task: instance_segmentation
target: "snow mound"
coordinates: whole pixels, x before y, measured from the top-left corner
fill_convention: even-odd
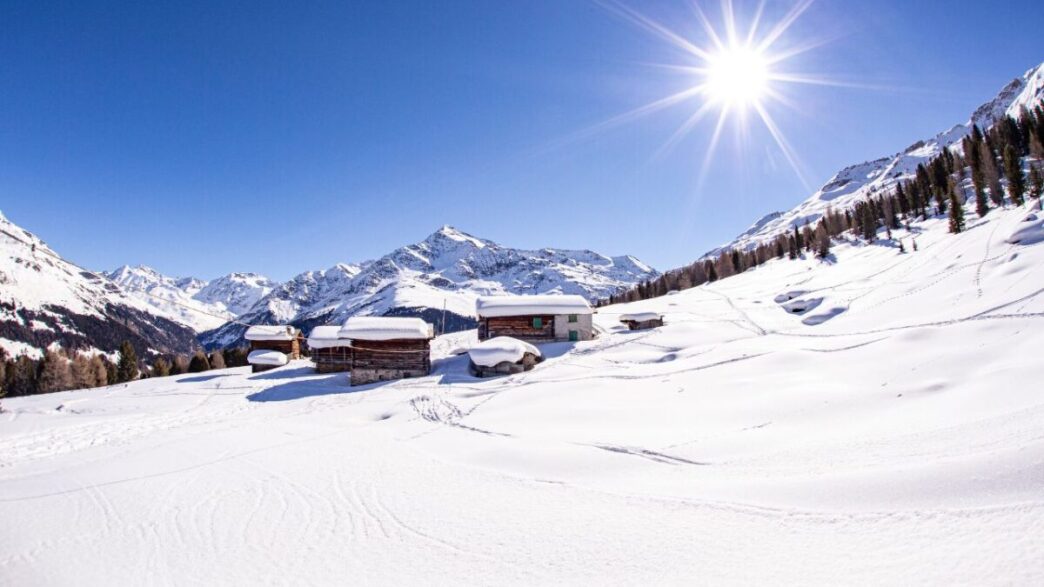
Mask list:
[[[356,316],[348,319],[338,333],[340,338],[377,341],[410,339],[415,340],[425,340],[434,338],[433,326],[419,318],[409,317],[370,317]]]
[[[493,367],[503,362],[516,363],[522,360],[526,353],[530,353],[537,357],[542,357],[539,349],[533,345],[511,337],[497,337],[481,342],[469,349],[468,354],[471,361],[477,365],[485,367]]]
[[[286,325],[256,325],[248,328],[245,334],[246,339],[252,341],[292,341],[295,335],[295,330],[292,326]]]
[[[278,366],[283,366],[287,364],[289,360],[286,354],[278,351],[270,350],[257,350],[252,352],[248,356],[248,362],[253,365]]]
[[[497,317],[542,314],[592,314],[593,310],[587,300],[578,295],[525,295],[521,296],[483,296],[478,298],[476,302],[476,311],[479,317]]]
[[[1018,228],[1013,231],[1007,242],[1011,244],[1029,245],[1044,241],[1044,214],[1039,211],[1035,211],[1027,215],[1020,224]]]

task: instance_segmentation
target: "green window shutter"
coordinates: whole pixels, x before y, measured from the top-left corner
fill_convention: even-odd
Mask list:
[[[532,324],[534,329],[542,329],[543,327],[543,322],[542,317],[534,317],[532,320]]]
[[[578,322],[578,318],[577,314],[569,314],[568,317],[568,322],[570,323],[574,323]]]
[[[575,330],[570,330],[569,333],[569,341],[576,342],[574,341],[579,341],[579,332]]]

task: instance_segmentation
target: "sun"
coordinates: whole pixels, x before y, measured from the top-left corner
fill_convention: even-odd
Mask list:
[[[732,46],[721,50],[708,56],[702,82],[709,99],[723,106],[732,107],[748,107],[760,102],[765,96],[771,78],[769,61],[755,49],[747,46]]]

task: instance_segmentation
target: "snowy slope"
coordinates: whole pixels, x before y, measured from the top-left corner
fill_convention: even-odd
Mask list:
[[[464,326],[473,313],[476,296],[499,293],[554,293],[579,294],[589,299],[602,298],[621,289],[657,275],[655,270],[631,256],[609,257],[590,251],[547,249],[532,251],[515,249],[469,235],[452,227],[444,226],[419,243],[400,248],[377,260],[359,265],[338,265],[328,270],[307,272],[276,288],[241,317],[241,321],[258,324],[289,322],[308,328],[317,324],[340,323],[350,315],[421,314],[433,319],[440,318],[444,305],[455,321],[449,326]],[[239,340],[244,329],[241,325],[230,324],[202,337],[204,344],[210,346],[227,346]]]
[[[156,309],[160,314],[171,317],[200,332],[216,328],[245,312],[278,285],[266,277],[252,273],[233,273],[208,282],[193,277],[179,278],[166,276],[149,267],[140,265],[133,267],[125,265],[107,274],[109,278],[132,296]]]
[[[163,352],[190,350],[195,344],[193,331],[173,322],[167,315],[157,315],[152,307],[127,294],[104,275],[86,270],[64,259],[35,235],[12,223],[0,214],[0,345],[11,354],[40,355],[39,349],[55,344],[68,348],[95,349],[112,352],[124,338],[130,340],[143,352],[149,348]]]
[[[1044,99],[1044,63],[1012,81],[1001,90],[995,98],[976,109],[967,122],[955,126],[929,139],[919,141],[900,153],[851,166],[841,170],[813,195],[790,211],[772,213],[765,216],[733,240],[710,252],[705,256],[715,256],[723,250],[732,248],[749,249],[770,240],[779,234],[818,220],[831,207],[845,209],[872,194],[888,191],[899,181],[912,178],[918,165],[927,162],[947,148],[960,148],[962,139],[970,133],[974,124],[985,130],[1006,115],[1018,117],[1022,107],[1032,107]]]
[[[482,380],[468,376],[467,357],[451,353],[474,342],[474,330],[435,339],[435,373],[429,377],[349,389],[344,374],[316,375],[305,361],[257,376],[235,370],[149,380],[108,388],[5,400],[0,427],[0,517],[12,531],[0,543],[0,575],[10,584],[265,583],[354,584],[1040,584],[1044,570],[1044,404],[1039,383],[1044,377],[1044,243],[1011,244],[1012,234],[1044,228],[1024,209],[995,210],[959,235],[949,235],[941,218],[913,225],[920,250],[902,254],[891,241],[838,243],[835,262],[774,260],[740,275],[673,295],[599,310],[595,321],[606,332],[596,341],[543,345],[546,361],[528,373]],[[666,326],[645,332],[624,332],[615,321],[620,312],[662,312]]]

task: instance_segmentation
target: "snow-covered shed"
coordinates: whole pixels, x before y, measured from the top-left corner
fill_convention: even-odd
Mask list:
[[[342,372],[349,371],[351,367],[352,350],[350,344],[350,340],[340,337],[341,326],[335,325],[316,326],[310,333],[307,342],[311,357],[316,366],[317,372],[321,373]]]
[[[483,341],[471,347],[468,351],[471,372],[477,376],[484,377],[507,374],[512,374],[530,370],[539,362],[543,360],[540,350],[531,344],[517,339],[504,336]]]
[[[619,316],[619,321],[628,326],[629,330],[644,330],[663,326],[663,316],[654,312],[634,312],[632,313],[624,313]]]
[[[501,336],[507,336],[530,342],[575,341],[592,340],[596,334],[593,325],[593,309],[586,299],[578,295],[512,295],[479,297],[476,303],[476,311],[479,320],[478,336],[481,341]]]
[[[352,356],[350,372],[352,386],[386,380],[425,376],[431,372],[430,343],[435,334],[432,325],[419,318],[409,317],[368,317],[356,316],[348,319],[338,332],[339,338],[351,340]]]
[[[254,373],[279,366],[266,363],[252,361],[255,351],[275,351],[283,353],[290,360],[300,359],[301,353],[301,344],[303,336],[299,330],[290,325],[255,325],[249,327],[244,335],[249,344],[250,355],[248,355],[248,362],[252,365]]]

